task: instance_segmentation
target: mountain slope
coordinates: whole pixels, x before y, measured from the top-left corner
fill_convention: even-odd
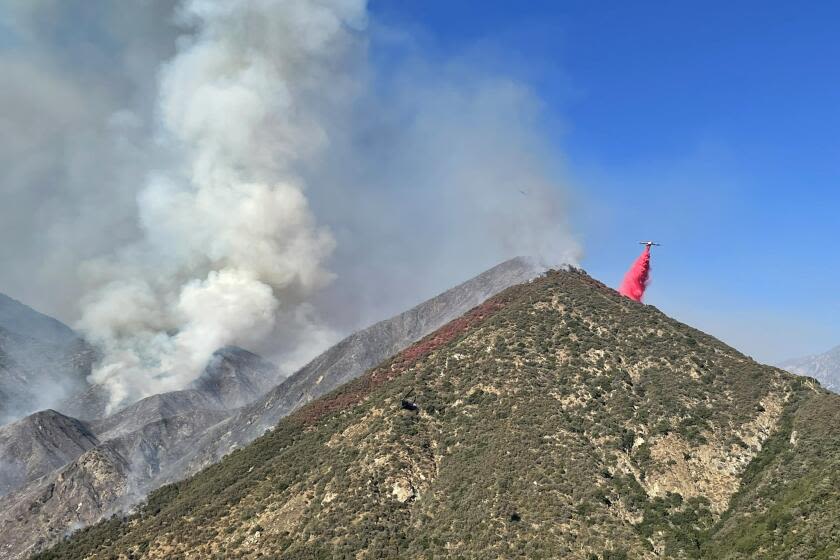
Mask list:
[[[773,560],[802,560],[837,558],[840,551],[840,438],[837,428],[840,417],[840,395],[810,392],[805,399],[789,408],[780,429],[767,444],[745,474],[741,491],[733,498],[733,507],[716,525],[704,550],[706,558],[723,560],[743,558],[757,558]]]
[[[70,328],[56,320],[42,314],[7,296],[0,294],[0,425],[13,421],[37,410],[53,406],[68,395],[84,390],[93,355],[91,350]]]
[[[535,261],[525,257],[516,257],[500,264],[467,281],[396,316],[379,322],[347,337],[320,355],[265,395],[230,418],[209,430],[195,446],[193,451],[172,467],[164,479],[168,482],[177,481],[220,459],[226,454],[260,436],[290,412],[350,380],[482,302],[510,286],[531,280],[545,269]]]
[[[828,454],[814,449],[837,416],[838,402],[812,381],[755,362],[715,339],[627,299],[577,271],[563,271],[505,291],[372,370],[283,419],[273,431],[188,480],[158,489],[137,514],[88,528],[39,558],[311,558],[484,557],[573,558],[816,558],[831,551],[837,540],[819,540],[820,534],[837,535],[837,486],[824,479],[838,463],[831,435]],[[773,517],[789,501],[798,505],[789,518]],[[759,538],[736,544],[746,528]],[[815,482],[797,494],[801,477]],[[825,525],[816,529],[807,521],[816,515]]]
[[[828,389],[834,392],[840,392],[840,345],[824,353],[786,361],[778,366],[795,374],[810,376],[815,378]]]
[[[226,347],[214,352],[202,375],[192,384],[190,389],[164,393],[145,398],[105,418],[89,423],[102,440],[112,439],[120,435],[133,432],[152,422],[181,415],[203,411],[232,411],[252,402],[277,383],[280,373],[275,365],[255,354],[237,347]],[[229,415],[224,413],[220,419]]]
[[[146,398],[106,418],[88,424],[53,411],[39,412],[0,429],[0,448],[4,460],[0,464],[0,541],[0,558],[14,558],[64,535],[68,530],[90,524],[108,512],[130,506],[143,498],[165,467],[181,458],[202,432],[230,415],[233,409],[254,399],[277,381],[278,371],[274,365],[243,349],[228,347],[216,352],[193,389],[171,392]]]
[[[0,328],[4,329],[29,338],[39,340],[44,343],[59,346],[73,343],[78,337],[74,331],[56,319],[42,314],[19,302],[3,294],[0,294]]]
[[[202,375],[192,383],[191,388],[217,401],[221,408],[232,410],[249,404],[264,394],[278,383],[280,376],[278,368],[258,355],[238,347],[228,346],[215,351]]]
[[[40,477],[68,463],[86,451],[100,443],[88,426],[77,420],[48,409],[0,428],[0,497],[11,490]]]
[[[109,513],[132,505],[149,491],[168,481],[181,479],[239,446],[250,442],[299,405],[325,393],[352,378],[500,290],[536,276],[541,268],[529,259],[519,257],[503,263],[399,315],[354,334],[319,356],[297,373],[267,393],[265,391],[276,382],[276,372],[271,365],[243,349],[228,348],[217,351],[203,375],[189,389],[157,395],[142,400],[106,418],[101,418],[108,396],[94,388],[66,402],[62,410],[71,410],[87,421],[103,444],[41,480],[30,482],[0,502],[0,552],[9,558],[18,558],[63,535],[71,527],[84,526]],[[110,490],[77,495],[75,488],[93,484]],[[244,404],[238,414],[230,408]],[[248,404],[263,393],[264,397]]]
[[[276,366],[253,353],[235,346],[227,346],[219,349],[213,353],[202,375],[182,391],[175,391],[154,396],[170,395],[164,401],[187,398],[186,392],[191,393],[193,399],[205,399],[204,408],[232,410],[247,405],[263,395],[279,381],[280,374]],[[130,417],[141,400],[111,414],[107,414],[109,399],[108,391],[100,385],[92,385],[84,391],[71,395],[57,404],[57,408],[66,414],[89,422],[103,422],[107,416],[113,421],[114,416]]]

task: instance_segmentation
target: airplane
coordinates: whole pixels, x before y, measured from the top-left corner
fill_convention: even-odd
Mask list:
[[[656,246],[661,246],[661,244],[651,241],[640,241],[639,244],[646,245],[647,247]]]

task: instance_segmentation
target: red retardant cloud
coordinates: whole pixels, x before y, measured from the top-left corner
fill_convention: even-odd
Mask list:
[[[650,267],[650,246],[646,246],[641,254],[636,260],[626,274],[619,290],[621,294],[636,301],[641,301],[649,281]]]

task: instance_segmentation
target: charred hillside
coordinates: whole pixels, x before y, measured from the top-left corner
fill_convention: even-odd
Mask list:
[[[137,513],[89,527],[37,558],[400,558],[404,557],[651,558],[827,558],[838,546],[840,443],[832,428],[840,415],[838,400],[813,382],[755,362],[708,335],[670,319],[655,308],[630,301],[579,271],[554,271],[534,281],[508,289],[361,376],[281,420],[274,430],[188,480],[156,490]]]

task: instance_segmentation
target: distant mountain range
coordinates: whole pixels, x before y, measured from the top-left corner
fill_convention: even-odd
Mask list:
[[[105,393],[98,387],[89,387],[62,400],[58,410],[42,411],[0,428],[0,536],[0,558],[20,559],[64,536],[71,529],[82,527],[104,516],[131,506],[163,483],[180,480],[263,434],[285,415],[351,379],[507,287],[527,281],[545,270],[530,259],[518,258],[506,262],[406,312],[351,335],[322,354],[290,378],[280,381],[276,367],[258,356],[237,347],[218,350],[201,378],[187,389],[146,398],[104,418]]]
[[[317,384],[284,392],[298,404],[317,396],[278,421],[274,429],[188,479],[153,491],[144,506],[125,518],[116,517],[85,529],[35,558],[42,560],[204,558],[559,558],[579,560],[676,559],[836,559],[840,546],[840,400],[810,379],[758,363],[712,337],[669,318],[655,308],[629,300],[578,270],[554,271],[502,291],[355,378],[320,396],[321,373],[341,360],[316,360],[305,377]],[[60,488],[74,473],[57,477],[52,495],[29,496],[0,523],[5,544],[34,526],[43,537],[59,534],[43,525],[38,511],[59,492],[70,492],[63,500],[75,507],[74,485]],[[94,459],[88,450],[87,464],[115,461],[103,451]],[[247,418],[260,418],[253,406]]]
[[[820,383],[828,389],[834,392],[840,392],[840,345],[824,353],[786,361],[778,365],[793,373],[813,377],[820,381]]]

